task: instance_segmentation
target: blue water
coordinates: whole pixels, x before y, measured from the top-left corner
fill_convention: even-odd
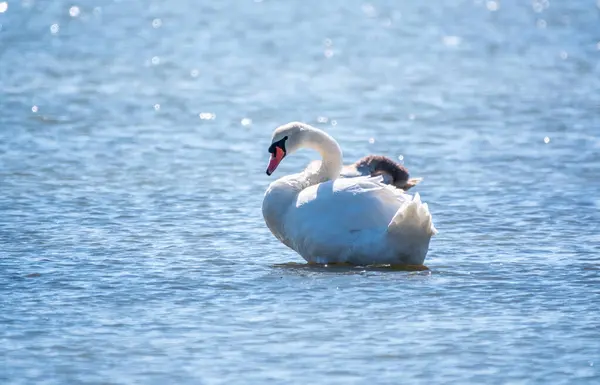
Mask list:
[[[0,15],[0,380],[4,384],[160,384],[305,383],[384,384],[599,384],[600,378],[600,6],[594,1],[456,1],[418,2],[385,0],[277,1],[273,0],[171,1],[62,1],[7,0]],[[439,234],[433,238],[426,263],[430,271],[311,267],[269,234],[261,215],[262,195],[271,180],[301,170],[316,154],[307,150],[287,159],[270,179],[265,175],[271,131],[278,125],[294,120],[303,121],[329,131],[341,144],[347,164],[373,152],[402,160],[414,176],[425,178],[416,190],[429,205]]]

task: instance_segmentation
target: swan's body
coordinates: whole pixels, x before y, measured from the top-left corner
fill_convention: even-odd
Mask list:
[[[421,182],[423,178],[410,178],[408,170],[403,166],[399,164],[387,157],[379,155],[368,155],[349,165],[343,166],[339,176],[342,178],[350,178],[362,176],[373,176],[382,175],[384,184],[389,184],[406,191]],[[310,169],[317,170],[322,162],[319,160],[315,160],[310,163],[308,167]]]
[[[423,264],[428,250],[430,239],[436,232],[426,204],[421,203],[419,195],[410,196],[402,190],[384,183],[382,176],[375,176],[338,178],[342,167],[342,153],[336,141],[323,131],[301,123],[290,123],[275,130],[270,150],[272,156],[267,173],[272,173],[284,156],[304,146],[318,150],[324,159],[317,169],[310,167],[300,173],[286,176],[273,182],[266,191],[263,203],[263,216],[271,232],[283,243],[297,252],[306,260],[313,263],[390,264]]]

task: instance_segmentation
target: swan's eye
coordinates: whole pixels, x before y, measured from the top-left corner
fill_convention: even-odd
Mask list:
[[[285,154],[286,152],[285,143],[288,138],[288,136],[286,136],[280,140],[276,142],[272,143],[268,150],[270,152],[268,153],[275,154],[276,152],[276,148],[280,148],[284,153]]]

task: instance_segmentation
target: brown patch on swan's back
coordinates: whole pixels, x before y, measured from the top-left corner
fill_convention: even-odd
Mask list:
[[[418,178],[409,179],[410,176],[408,170],[403,166],[387,157],[379,155],[369,155],[360,159],[351,166],[355,167],[361,174],[365,175],[368,174],[372,176],[382,175],[391,178],[391,184],[404,190],[407,190],[413,187],[422,180]]]

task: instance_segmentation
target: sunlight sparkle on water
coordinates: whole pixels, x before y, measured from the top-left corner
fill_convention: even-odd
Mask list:
[[[533,0],[532,3],[532,7],[534,11],[534,12],[539,13],[550,6],[550,4],[549,0]]]
[[[80,8],[76,6],[72,6],[69,10],[69,13],[71,17],[78,17],[80,14]]]
[[[495,1],[488,1],[486,4],[486,6],[488,10],[493,12],[498,10],[499,8],[499,3]]]
[[[216,117],[217,116],[213,113],[208,112],[204,112],[199,114],[200,119],[205,120],[214,120]]]
[[[0,2],[0,13],[3,13],[7,11],[8,7],[8,3],[6,2]]]
[[[461,38],[457,36],[445,36],[444,35],[443,40],[444,45],[449,46],[456,46],[460,44],[461,40]]]
[[[372,18],[377,16],[377,12],[375,8],[372,4],[367,4],[369,3],[362,5],[362,9],[366,16]]]

